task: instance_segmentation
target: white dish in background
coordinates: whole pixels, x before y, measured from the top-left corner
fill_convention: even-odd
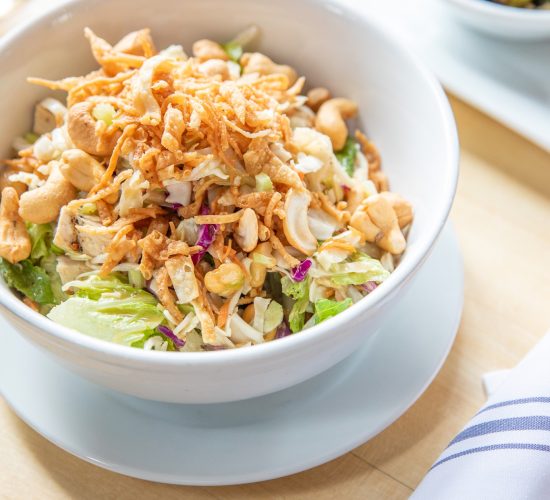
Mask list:
[[[550,11],[541,9],[526,9],[508,6],[485,0],[446,0],[449,9],[463,22],[479,31],[503,38],[518,40],[527,40],[550,39]]]
[[[159,482],[200,485],[233,484],[266,480],[298,472],[331,460],[364,443],[393,422],[419,397],[439,370],[453,342],[461,315],[463,296],[463,269],[456,240],[451,228],[446,228],[414,283],[392,313],[392,317],[377,335],[361,346],[350,358],[317,377],[287,390],[247,401],[214,405],[175,405],[145,401],[117,394],[72,375],[19,336],[10,324],[0,317],[2,348],[0,352],[0,393],[23,420],[49,440],[69,452],[94,464],[123,474]]]
[[[25,83],[28,75],[53,79],[82,74],[96,68],[82,30],[88,25],[107,40],[115,41],[138,27],[150,27],[158,48],[181,42],[188,51],[193,41],[208,37],[224,42],[253,22],[263,31],[257,48],[278,61],[295,67],[308,78],[311,85],[328,85],[335,95],[348,97],[359,103],[361,128],[366,130],[381,151],[385,171],[394,190],[412,202],[415,218],[408,236],[407,248],[393,274],[367,297],[335,317],[298,334],[255,346],[215,352],[162,352],[128,348],[91,337],[59,325],[31,310],[1,284],[0,301],[8,318],[24,335],[74,372],[106,387],[146,399],[182,403],[217,403],[255,397],[288,387],[321,373],[355,351],[362,342],[379,330],[395,309],[427,257],[447,218],[454,196],[458,172],[458,143],[453,115],[441,86],[413,55],[390,38],[385,30],[333,0],[280,0],[276,2],[249,0],[158,0],[154,3],[147,0],[68,0],[60,7],[44,12],[0,39],[0,92],[10,96],[17,87],[17,99],[0,100],[0,156],[7,157],[12,138],[29,130],[32,104],[51,92]]]
[[[518,42],[500,39],[481,34],[464,26],[446,10],[443,0],[394,0],[390,2],[381,2],[377,0],[344,0],[356,9],[371,18],[376,18],[398,37],[429,66],[447,90],[514,130],[550,152],[550,46],[549,41],[529,42]]]

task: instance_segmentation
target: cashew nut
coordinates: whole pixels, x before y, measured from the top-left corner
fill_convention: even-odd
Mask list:
[[[104,167],[90,155],[79,149],[71,149],[64,152],[61,158],[62,162],[60,166],[60,170],[64,177],[78,190],[88,192],[100,181],[105,171]]]
[[[307,94],[307,103],[308,107],[312,109],[313,111],[317,111],[322,104],[331,98],[331,95],[328,89],[321,87],[317,87],[311,89]]]
[[[31,240],[24,222],[18,213],[19,205],[19,201],[17,191],[12,187],[5,187],[2,191],[0,203],[0,256],[13,264],[28,258],[31,252]]]
[[[244,283],[244,275],[243,271],[239,265],[232,263],[225,264],[222,264],[217,268],[207,273],[204,277],[204,282],[205,286],[209,292],[225,297],[229,297],[240,289]]]
[[[57,165],[54,165],[48,179],[44,185],[36,189],[22,193],[20,201],[19,214],[25,221],[39,224],[53,222],[58,218],[61,208],[75,198],[77,194],[76,190],[73,186],[63,175]]]
[[[406,245],[406,241],[400,229],[397,216],[390,202],[384,197],[379,194],[368,197],[362,202],[351,218],[350,225],[364,234],[366,241],[374,242],[382,249],[393,254],[401,254],[405,249]]]
[[[203,74],[208,77],[213,77],[220,74],[222,80],[226,80],[230,78],[230,74],[229,69],[227,64],[224,60],[218,59],[209,59],[199,65],[199,71]]]
[[[242,319],[249,324],[252,324],[254,317],[255,313],[255,309],[253,304],[249,304],[244,310],[243,312]]]
[[[391,205],[396,214],[400,228],[403,228],[407,226],[412,222],[413,218],[413,212],[411,203],[406,200],[397,193],[389,192],[384,192],[378,195],[390,202]]]
[[[311,232],[308,222],[308,209],[311,199],[311,197],[307,191],[298,191],[292,188],[287,193],[285,203],[285,218],[283,222],[283,229],[288,242],[295,248],[307,255],[312,255],[317,248],[317,240]]]
[[[193,44],[192,49],[193,54],[199,61],[203,62],[212,59],[220,59],[226,61],[230,59],[227,54],[224,50],[221,45],[214,41],[206,39],[202,39],[197,41]]]
[[[243,68],[243,74],[257,73],[260,75],[283,74],[288,78],[289,86],[291,86],[297,79],[297,73],[293,68],[287,65],[280,65],[275,63],[268,57],[260,53],[245,53],[241,58],[240,63]]]
[[[344,120],[354,117],[357,113],[358,107],[356,103],[346,98],[332,98],[322,104],[317,113],[315,124],[316,129],[330,138],[334,151],[339,151],[344,147],[346,139],[348,135],[348,129]]]
[[[376,188],[379,193],[388,191],[389,187],[389,183],[387,177],[382,171],[378,170],[376,171],[369,171],[369,178],[374,184]]]
[[[238,243],[242,250],[248,253],[254,250],[258,243],[258,219],[254,210],[250,208],[245,208],[240,219],[235,223],[234,232],[234,240]]]
[[[274,267],[276,264],[276,260],[272,255],[272,245],[268,242],[259,243],[252,254],[252,262],[250,266],[250,286],[254,288],[262,286],[265,281],[268,267]],[[262,256],[264,261],[270,260],[272,265],[268,266],[263,263],[259,262],[254,258],[254,254],[258,254]]]
[[[117,140],[120,135],[120,131],[110,135],[98,133],[97,122],[91,113],[95,104],[83,101],[74,105],[69,110],[67,124],[67,129],[71,140],[77,148],[95,156],[109,156],[112,152],[115,146]]]

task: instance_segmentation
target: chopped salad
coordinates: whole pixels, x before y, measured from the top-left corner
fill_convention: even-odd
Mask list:
[[[0,273],[27,305],[57,323],[101,339],[146,350],[210,351],[258,344],[294,334],[337,315],[372,292],[388,278],[406,247],[405,236],[413,218],[411,204],[389,190],[377,148],[358,127],[353,131],[349,121],[359,113],[357,103],[318,86],[304,93],[305,78],[288,65],[278,64],[262,53],[245,51],[259,32],[252,26],[226,44],[201,39],[193,44],[190,57],[179,44],[157,51],[148,29],[131,32],[113,46],[88,29],[84,30],[99,68],[86,75],[54,81],[29,77],[31,83],[67,92],[66,103],[48,96],[35,107],[33,131],[13,141],[17,156],[2,163],[0,214]]]

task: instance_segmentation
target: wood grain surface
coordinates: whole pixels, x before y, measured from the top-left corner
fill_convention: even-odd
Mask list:
[[[549,301],[550,295],[550,155],[464,103],[451,97],[458,124],[462,148],[461,170],[459,188],[451,217],[459,238],[465,265],[465,308],[457,339],[448,359],[436,379],[412,408],[390,427],[369,442],[338,459],[309,471],[272,481],[242,486],[193,488],[157,484],[129,478],[103,470],[80,460],[55,447],[17,418],[4,401],[0,398],[0,498],[13,500],[112,499],[259,499],[403,499],[408,497],[441,451],[484,401],[480,377],[485,371],[513,367],[545,332],[550,325]]]

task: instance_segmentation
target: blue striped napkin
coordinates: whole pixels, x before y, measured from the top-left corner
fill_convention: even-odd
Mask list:
[[[550,499],[550,331],[515,369],[510,371],[489,398],[486,404],[451,442],[435,463],[412,496],[411,500],[432,500],[436,499],[455,500],[531,500]]]

